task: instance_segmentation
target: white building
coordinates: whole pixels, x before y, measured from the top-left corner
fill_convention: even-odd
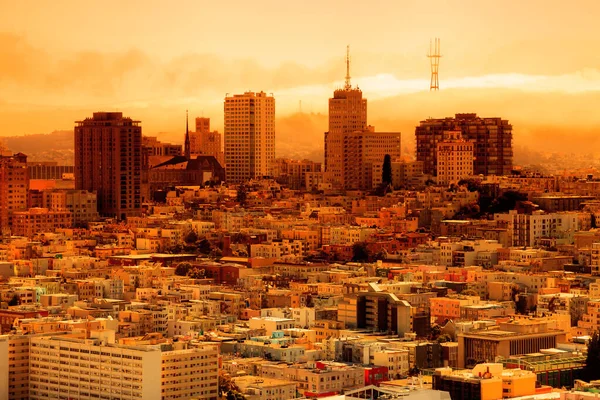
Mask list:
[[[114,344],[114,331],[103,331],[98,339],[78,339],[58,336],[32,338],[30,348],[30,399],[66,398],[89,399],[115,398],[124,399],[176,399],[180,398],[217,399],[218,381],[218,351],[216,346],[193,347],[189,342],[169,342],[164,339],[128,341],[132,344]]]
[[[231,183],[242,183],[255,178],[269,175],[275,158],[275,101],[274,97],[263,92],[256,93],[252,92],[225,97],[224,106],[224,144],[227,181]]]

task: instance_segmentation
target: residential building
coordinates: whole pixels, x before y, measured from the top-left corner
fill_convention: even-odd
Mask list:
[[[461,131],[445,131],[443,134],[443,140],[437,144],[436,152],[437,168],[437,185],[447,186],[458,183],[462,179],[469,177],[473,175],[473,141],[463,139]]]
[[[122,220],[130,216],[140,215],[142,202],[141,189],[142,133],[140,122],[123,116],[122,112],[95,112],[91,118],[76,122],[74,133],[75,143],[75,189],[97,192],[98,211],[100,215],[117,218]]]
[[[511,175],[513,159],[512,136],[512,125],[506,120],[499,118],[482,118],[473,113],[456,114],[454,118],[434,119],[423,120],[415,130],[417,150],[416,148],[417,161],[423,161],[423,172],[430,175],[437,176],[437,150],[438,143],[444,141],[444,131],[461,130],[464,140],[470,140],[474,142],[474,159],[473,171],[475,175]]]
[[[224,105],[224,131],[226,175],[228,183],[243,183],[251,179],[267,176],[271,173],[272,164],[275,158],[275,98],[263,92],[256,93],[252,92],[225,97]]]
[[[210,131],[210,118],[198,117],[195,120],[195,132],[189,132],[190,146],[190,152],[192,157],[201,155],[208,156],[213,156],[224,168],[225,166],[224,154],[222,148],[222,135],[217,131]]]
[[[27,156],[21,153],[10,156],[0,155],[0,234],[7,234],[11,228],[13,213],[17,211],[23,211],[27,209],[27,204],[29,185],[29,176],[27,166]]]
[[[133,338],[116,343],[114,339],[114,331],[94,331],[91,339],[78,339],[56,336],[32,338],[30,346],[30,399],[44,399],[63,396],[81,399],[100,398],[107,395],[121,399],[167,399],[190,398],[217,400],[218,396],[218,353],[217,346],[182,341],[176,342],[164,339],[160,334],[154,333],[142,338]],[[59,364],[54,360],[62,360]]]
[[[59,228],[71,228],[73,223],[72,213],[67,210],[49,210],[46,208],[32,208],[26,211],[13,212],[13,234],[31,237],[36,234],[46,232],[53,232]]]

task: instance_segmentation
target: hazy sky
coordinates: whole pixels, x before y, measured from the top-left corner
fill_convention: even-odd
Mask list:
[[[524,92],[530,100],[552,93],[554,109],[540,110],[560,122],[561,102],[590,108],[586,122],[592,130],[599,121],[595,115],[599,104],[580,100],[600,90],[600,24],[596,21],[600,11],[600,1],[517,0],[391,1],[284,0],[228,1],[60,1],[0,0],[0,137],[72,128],[73,120],[85,117],[95,110],[118,110],[143,121],[145,133],[179,129],[186,107],[192,116],[203,114],[212,118],[218,128],[222,123],[222,102],[225,94],[251,90],[275,93],[278,116],[299,110],[301,100],[303,111],[326,112],[327,100],[334,88],[341,85],[345,73],[344,60],[346,44],[351,46],[353,83],[358,84],[370,100],[369,113],[381,114],[376,102],[389,105],[388,99],[401,98],[390,117],[415,122],[453,109],[446,106],[429,110],[421,92],[428,92],[430,69],[426,55],[431,37],[441,37],[440,95],[445,89],[462,100],[463,111],[478,111],[477,106],[497,95],[503,95],[496,114],[519,121],[540,119],[540,115],[521,115],[519,107],[509,108]],[[405,107],[412,94],[418,96],[423,108]]]

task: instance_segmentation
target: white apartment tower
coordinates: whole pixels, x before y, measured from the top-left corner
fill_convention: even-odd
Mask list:
[[[256,93],[252,92],[225,97],[224,105],[224,143],[226,171],[226,178],[229,183],[242,183],[252,179],[270,174],[272,164],[275,158],[275,101],[274,97],[263,92]]]
[[[437,166],[437,184],[447,186],[458,183],[462,179],[466,178],[473,175],[474,165],[474,142],[463,139],[461,131],[444,131],[443,141],[437,144],[436,152]]]

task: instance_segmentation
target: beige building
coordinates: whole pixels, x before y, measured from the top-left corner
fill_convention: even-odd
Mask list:
[[[509,322],[501,323],[496,327],[458,334],[459,353],[458,358],[458,366],[462,368],[479,363],[493,361],[497,355],[507,358],[511,356],[539,352],[540,349],[554,348],[559,343],[564,343],[566,339],[566,332],[561,330],[551,328],[549,321],[542,319],[518,319]]]
[[[398,379],[406,374],[411,366],[409,366],[409,350],[405,349],[400,349],[396,350],[386,349],[387,350],[375,351],[373,354],[373,364],[379,366],[383,366],[388,368],[388,376],[392,379]]]
[[[7,233],[11,226],[13,212],[26,210],[29,186],[29,178],[27,164],[27,156],[21,153],[10,156],[4,156],[0,154],[0,234]]]
[[[329,173],[329,179],[334,189],[356,189],[367,190],[381,182],[381,169],[385,155],[390,154],[392,162],[400,158],[400,133],[376,132],[372,126],[367,126],[367,100],[362,98],[362,92],[358,87],[352,88],[350,80],[349,59],[349,54],[347,58],[347,74],[344,88],[335,90],[333,98],[329,99],[329,128],[324,137],[325,172]]]
[[[190,145],[190,152],[192,157],[202,155],[214,156],[223,168],[225,165],[224,154],[222,148],[222,135],[217,131],[210,131],[210,118],[200,117],[195,118],[195,123],[196,131],[189,133]]]
[[[71,212],[66,210],[61,211],[55,210],[49,210],[46,208],[32,208],[26,211],[21,211],[13,213],[13,234],[30,237],[38,233],[49,232],[53,232],[58,228],[71,228],[73,221]]]
[[[463,139],[461,131],[445,131],[443,135],[443,140],[437,144],[436,152],[437,166],[437,184],[447,186],[458,183],[462,179],[466,178],[473,175],[474,145],[472,141]]]
[[[420,186],[425,184],[425,176],[423,172],[423,161],[398,161],[396,162],[392,162],[392,184],[394,188]]]
[[[271,173],[272,164],[275,158],[275,101],[274,97],[263,92],[256,93],[252,92],[225,97],[224,106],[224,119],[225,127],[224,131],[226,175],[228,183],[242,183],[258,177],[267,176]]]
[[[251,376],[244,376],[242,377],[237,377],[232,379],[244,395],[247,400],[287,400],[297,398],[296,393],[296,383],[292,381]]]
[[[331,181],[334,187],[344,187],[346,182],[344,164],[344,140],[347,135],[353,132],[360,132],[366,129],[367,125],[367,100],[362,98],[362,91],[357,88],[352,88],[348,79],[346,86],[342,89],[335,90],[333,98],[329,98],[329,130],[325,132],[324,143],[325,171],[330,173]]]
[[[53,190],[43,191],[42,196],[43,200],[42,207],[57,211],[63,211],[67,210],[71,212],[74,224],[93,221],[97,220],[99,216],[97,209],[97,194],[83,190],[73,190],[57,189]]]
[[[30,383],[29,399],[66,398],[88,399],[99,398],[140,399],[172,399],[191,398],[216,400],[218,396],[218,350],[216,345],[205,345],[182,341],[174,342],[162,339],[160,334],[155,334],[142,338],[132,338],[118,345],[114,340],[114,331],[101,331],[91,333],[97,339],[81,339],[54,337],[36,337],[31,340],[29,377]]]

